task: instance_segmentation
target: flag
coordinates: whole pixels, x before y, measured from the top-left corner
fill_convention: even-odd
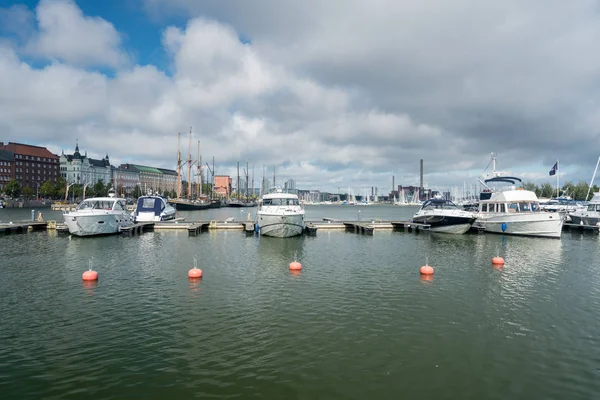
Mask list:
[[[559,162],[555,163],[551,170],[549,171],[549,175],[551,176],[555,175],[558,168],[558,163]]]

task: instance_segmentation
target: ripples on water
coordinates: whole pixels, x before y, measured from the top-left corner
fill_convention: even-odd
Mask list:
[[[459,236],[378,231],[372,237],[336,231],[319,231],[318,236],[284,239],[258,238],[234,231],[205,233],[189,238],[186,232],[155,232],[133,237],[70,238],[43,232],[0,237],[3,249],[0,261],[0,298],[2,302],[2,328],[0,332],[0,390],[5,398],[302,398],[402,398],[471,399],[496,398],[591,399],[600,393],[600,349],[599,344],[600,274],[596,265],[600,247],[597,235],[566,233],[560,241],[477,234]],[[100,276],[98,284],[84,285],[80,280],[91,256]],[[205,276],[199,283],[186,279],[196,253]],[[427,262],[437,269],[432,281],[422,281],[417,270]],[[304,267],[300,274],[291,274],[287,267],[296,254]],[[491,258],[499,253],[507,262],[501,270],[491,267]],[[374,206],[364,218],[378,217]]]

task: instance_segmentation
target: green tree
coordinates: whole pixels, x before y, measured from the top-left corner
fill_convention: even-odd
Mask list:
[[[555,192],[551,184],[546,182],[547,183],[543,183],[540,189],[541,191],[541,197],[545,198],[549,198],[552,197]]]
[[[14,180],[9,181],[5,188],[5,192],[10,196],[14,198],[19,197],[22,189],[20,184],[16,180],[12,179]]]
[[[589,187],[589,186],[586,181],[581,181],[575,185],[573,191],[572,198],[575,200],[584,200],[588,191]]]
[[[67,184],[63,177],[59,177],[54,185],[54,195],[59,198],[63,197],[65,193]]]
[[[569,181],[563,185],[563,186],[561,190],[563,195],[567,195],[573,197],[575,189],[575,185],[573,182]]]
[[[534,192],[539,197],[541,193],[541,191],[540,189],[535,183],[531,182],[526,182],[522,184],[523,189]]]
[[[83,193],[83,185],[79,184],[74,184],[72,188],[70,188],[70,190],[73,195],[76,199],[79,198],[81,198]]]
[[[102,197],[107,195],[107,188],[104,184],[102,180],[99,180],[99,181],[95,183],[93,187],[94,195],[97,196]]]
[[[32,188],[29,187],[27,186],[23,188],[23,194],[25,198],[31,198],[34,193]]]
[[[55,194],[55,187],[54,183],[50,180],[46,180],[41,186],[39,190],[40,194],[46,198],[50,198],[54,196]]]
[[[139,185],[136,185],[133,190],[132,195],[132,197],[137,199],[137,198],[141,196],[141,189]]]

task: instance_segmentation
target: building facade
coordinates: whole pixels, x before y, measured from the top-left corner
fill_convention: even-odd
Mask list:
[[[122,195],[129,195],[133,192],[135,187],[138,186],[143,194],[150,192],[163,194],[166,191],[176,191],[177,181],[177,172],[169,169],[151,167],[135,164],[126,163],[121,165],[117,168],[113,168],[114,185],[117,189],[122,189]]]
[[[87,152],[82,156],[77,143],[75,148],[75,152],[70,155],[63,152],[60,157],[60,174],[65,181],[69,184],[93,185],[100,181],[107,185],[111,181],[112,171],[108,155],[101,160],[93,159],[87,157]]]
[[[13,154],[13,162],[11,175],[11,179],[15,179],[23,188],[30,188],[33,192],[37,192],[40,186],[45,182],[49,180],[53,182],[57,181],[60,174],[60,165],[58,156],[50,152],[47,148],[43,147],[11,142],[7,144],[0,142],[0,149]]]
[[[2,192],[10,180],[14,179],[14,154],[11,152],[3,150],[0,150],[0,192]]]
[[[232,179],[230,176],[222,175],[214,175],[214,192],[217,196],[222,197],[230,197],[232,190]]]

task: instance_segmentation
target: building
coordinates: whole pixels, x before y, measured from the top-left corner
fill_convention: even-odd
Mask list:
[[[10,180],[14,179],[14,155],[11,151],[0,150],[0,192],[2,192]]]
[[[298,194],[298,190],[296,188],[296,183],[294,179],[290,178],[284,182],[284,192]]]
[[[60,157],[60,173],[63,179],[69,184],[93,185],[100,181],[107,185],[111,181],[112,171],[108,154],[101,160],[94,159],[87,157],[87,152],[82,156],[79,150],[78,143],[76,143],[75,152],[70,155],[63,152]]]
[[[16,180],[20,184],[23,189],[28,188],[37,193],[40,186],[45,182],[49,180],[53,182],[57,181],[60,173],[59,168],[59,157],[48,150],[47,148],[43,147],[11,142],[7,144],[0,142],[0,149],[9,152],[13,154],[13,165],[11,178]]]
[[[214,192],[217,196],[222,197],[229,197],[232,192],[232,177],[225,175],[214,175]]]
[[[177,181],[177,172],[173,170],[152,167],[135,164],[126,163],[121,165],[117,168],[113,168],[113,176],[114,186],[124,195],[131,195],[137,185],[143,194],[150,191],[162,194],[166,191],[176,191]]]

